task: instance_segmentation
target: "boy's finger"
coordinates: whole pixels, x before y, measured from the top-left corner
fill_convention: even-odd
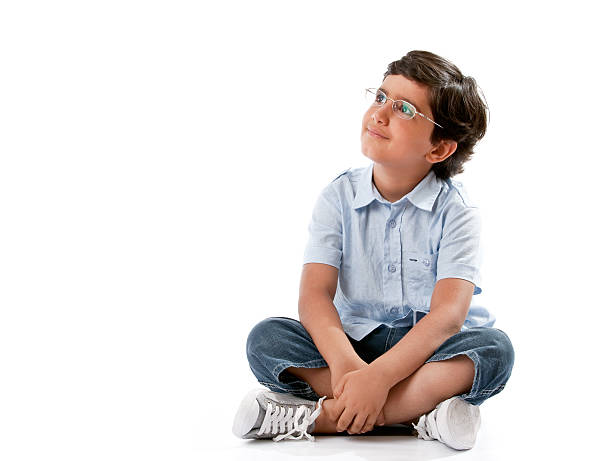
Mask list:
[[[367,420],[361,432],[362,433],[368,432],[373,430],[375,422],[376,422],[376,418],[374,418],[371,414],[367,419]]]
[[[336,386],[334,390],[334,396],[335,398],[339,398],[343,391],[345,382],[344,376],[339,383]]]
[[[337,431],[340,432],[347,430],[347,429],[351,423],[355,415],[354,413],[347,408],[345,408],[338,420],[337,427]]]
[[[356,434],[361,433],[367,419],[368,414],[357,414],[354,419],[349,429],[349,433],[352,434]]]
[[[383,426],[385,424],[384,415],[382,411],[381,411],[377,417],[376,420],[375,424],[379,426]]]

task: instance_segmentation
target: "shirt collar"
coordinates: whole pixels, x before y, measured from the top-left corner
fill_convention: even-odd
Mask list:
[[[397,202],[400,202],[408,200],[417,207],[427,211],[432,211],[433,205],[439,194],[442,187],[442,183],[436,176],[432,168],[427,175],[408,193]],[[353,203],[353,210],[367,205],[376,199],[382,203],[390,203],[383,198],[375,187],[372,180],[373,162],[363,172],[357,186],[357,191]]]

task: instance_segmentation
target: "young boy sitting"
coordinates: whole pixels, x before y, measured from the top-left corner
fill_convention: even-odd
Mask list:
[[[247,340],[247,359],[258,381],[268,388],[250,391],[239,406],[232,431],[240,438],[313,439],[311,433],[367,433],[377,425],[412,424],[419,438],[440,441],[457,450],[473,447],[480,424],[479,404],[504,389],[512,370],[515,355],[508,335],[493,326],[495,319],[486,308],[472,303],[472,296],[480,294],[482,252],[480,242],[481,217],[478,208],[470,201],[461,183],[450,178],[463,171],[463,163],[471,158],[475,144],[486,134],[487,110],[473,78],[464,76],[454,64],[430,52],[413,51],[389,65],[380,88],[366,89],[372,103],[363,118],[361,134],[362,153],[373,162],[367,167],[345,170],[320,193],[312,215],[300,287],[299,320],[281,317],[264,319],[253,328]]]

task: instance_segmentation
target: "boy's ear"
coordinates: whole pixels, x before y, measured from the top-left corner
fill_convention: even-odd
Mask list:
[[[453,140],[441,140],[427,155],[426,153],[426,158],[432,163],[438,163],[443,161],[455,152],[457,147],[457,142]]]

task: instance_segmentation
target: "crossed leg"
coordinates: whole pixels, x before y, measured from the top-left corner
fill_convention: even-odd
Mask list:
[[[434,409],[437,404],[451,397],[468,392],[472,386],[475,370],[473,361],[466,355],[459,355],[450,359],[436,362],[430,362],[423,365],[410,376],[401,381],[390,390],[387,400],[383,408],[386,425],[411,422],[416,423],[421,415],[425,414]],[[289,367],[287,371],[305,381],[311,386],[318,395],[329,397],[323,403],[323,409],[316,421],[314,433],[336,433],[337,420],[333,420],[330,415],[330,410],[336,405],[336,400],[330,397],[334,395],[331,386],[331,376],[329,368],[303,368]]]

